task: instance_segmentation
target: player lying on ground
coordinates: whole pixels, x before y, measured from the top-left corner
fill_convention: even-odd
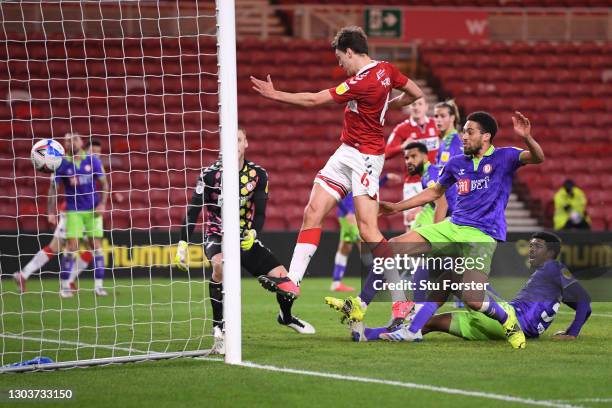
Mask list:
[[[587,292],[572,275],[566,266],[557,260],[561,246],[561,239],[553,233],[539,232],[532,235],[529,245],[529,264],[534,271],[525,285],[509,303],[516,311],[517,318],[524,333],[527,338],[538,338],[552,323],[561,302],[575,310],[574,319],[567,329],[556,333],[553,338],[558,339],[576,339],[591,313],[590,298]],[[469,340],[498,340],[505,339],[504,327],[497,321],[489,318],[479,311],[463,310],[435,315],[429,319],[422,329],[422,335],[432,332],[443,332]],[[390,333],[387,328],[364,328],[362,321],[352,325],[352,338],[356,341],[370,341],[379,339],[400,340],[411,337],[415,342],[421,339],[420,335],[413,337],[407,334],[399,335]],[[442,299],[450,293],[442,293],[436,294]],[[404,325],[400,330],[407,331],[409,326]]]
[[[19,271],[14,273],[13,276],[21,293],[27,292],[26,282],[33,273],[40,269],[56,256],[64,249],[66,241],[66,203],[65,200],[58,206],[57,213],[55,217],[55,209],[49,212],[49,217],[50,223],[56,222],[56,225],[51,242],[36,253],[32,259]],[[78,291],[75,281],[81,272],[89,266],[93,259],[92,253],[87,250],[81,250],[73,266],[69,280],[69,286],[72,291]],[[85,147],[91,146],[91,154],[97,154],[99,158],[101,145],[97,139],[92,138],[87,142]],[[69,151],[70,143],[70,139],[64,138],[65,151]],[[51,174],[51,183],[54,183],[55,174]],[[87,240],[85,244],[87,247]]]
[[[355,208],[352,193],[350,193],[337,203],[337,215],[340,228],[340,234],[338,248],[335,256],[332,285],[329,290],[339,292],[354,291],[354,288],[346,286],[341,282],[346,269],[348,258],[353,248],[354,244],[361,242],[355,216]],[[401,181],[400,175],[392,173],[387,173],[381,177],[379,184],[382,188],[388,181],[392,183]]]
[[[265,169],[245,159],[245,153],[248,143],[244,129],[240,128],[238,132],[238,143],[240,203],[240,222],[242,237],[240,254],[242,267],[258,279],[264,288],[276,292],[280,310],[277,320],[279,324],[290,327],[299,333],[311,334],[316,331],[309,323],[292,315],[292,305],[298,294],[297,289],[287,276],[287,271],[270,251],[257,238],[257,234],[262,230],[265,220],[266,203],[268,196],[268,175]],[[213,312],[213,333],[215,340],[214,352],[224,354],[223,329],[223,266],[221,216],[221,190],[222,163],[220,159],[202,171],[197,183],[181,232],[181,240],[178,245],[175,263],[183,270],[187,270],[187,249],[202,207],[206,207],[205,232],[205,256],[212,264],[213,271],[209,285],[210,300]]]
[[[506,227],[505,212],[515,171],[522,165],[544,162],[544,154],[540,146],[531,135],[531,126],[529,120],[517,111],[512,118],[515,134],[525,142],[528,150],[509,147],[495,148],[492,143],[498,128],[496,120],[487,112],[474,112],[468,116],[462,137],[465,154],[452,157],[443,169],[437,183],[410,199],[397,203],[381,203],[381,214],[392,214],[423,205],[439,198],[453,185],[457,185],[457,197],[452,217],[439,223],[428,225],[389,240],[401,253],[409,256],[429,253],[435,248],[441,255],[474,259],[481,258],[486,261],[482,270],[466,270],[463,274],[453,273],[453,280],[460,283],[486,283],[497,241],[504,241],[506,237]],[[481,312],[502,324],[509,342],[515,348],[525,348],[525,338],[512,307],[504,308],[478,286],[469,291],[461,292],[465,305],[471,309]],[[358,298],[348,298],[339,310],[348,320],[362,320],[368,303]],[[417,312],[407,333],[414,337],[437,310],[437,304],[429,302]],[[441,251],[454,244],[453,254]],[[368,278],[366,285],[375,278]]]
[[[305,209],[303,221],[291,262],[288,276],[298,286],[306,271],[307,267],[319,244],[323,219],[337,203],[352,190],[356,214],[356,219],[361,239],[372,247],[372,253],[376,256],[383,256],[390,253],[387,243],[379,229],[377,219],[378,207],[379,179],[384,163],[385,140],[383,134],[384,117],[388,108],[405,106],[422,97],[423,93],[416,84],[401,73],[398,68],[388,62],[372,60],[368,54],[367,36],[360,27],[345,27],[338,32],[332,43],[339,64],[350,77],[338,86],[315,93],[304,92],[300,93],[283,92],[275,89],[270,76],[264,81],[251,77],[253,89],[267,99],[303,107],[315,107],[333,103],[346,104],[343,127],[340,139],[342,143],[315,178],[309,201]],[[402,91],[400,96],[390,101],[390,95],[393,88]],[[393,301],[406,302],[405,297]]]
[[[108,184],[102,164],[98,157],[83,150],[83,142],[79,134],[66,134],[65,138],[66,156],[58,169],[50,186],[48,202],[49,216],[49,222],[53,225],[57,224],[57,217],[55,213],[59,195],[56,185],[63,185],[66,205],[66,242],[64,255],[61,264],[60,277],[61,281],[60,294],[63,298],[73,297],[74,293],[70,285],[70,278],[79,247],[79,241],[85,237],[94,255],[94,293],[98,296],[108,296],[107,292],[103,287],[103,281],[105,270],[104,257],[102,251],[101,239],[103,235],[103,216],[106,206]],[[98,181],[102,188],[98,188]]]
[[[439,167],[430,163],[427,147],[423,144],[419,142],[413,142],[406,145],[404,152],[405,162],[409,177],[413,177],[418,176],[422,185],[421,189],[425,189],[432,186],[437,182],[440,170]],[[456,197],[456,188],[453,186],[446,190],[445,194],[432,203],[427,203],[417,215],[414,221],[413,227],[415,228],[439,222],[452,214]],[[334,309],[340,309],[345,305],[343,300],[331,297],[326,297],[324,301]],[[427,280],[428,274],[426,269],[420,267],[413,273],[413,280],[417,282],[423,280]],[[401,316],[393,319],[388,327],[396,327],[404,321],[403,313],[395,313]],[[424,301],[425,297],[421,295],[421,291],[415,291],[414,298],[417,301]],[[373,285],[367,283],[364,286],[364,292],[371,291],[375,291]],[[368,294],[364,297],[362,292],[359,299],[368,298],[374,298]],[[351,298],[355,303],[357,298]]]

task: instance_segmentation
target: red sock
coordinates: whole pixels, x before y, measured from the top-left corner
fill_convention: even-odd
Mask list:
[[[298,236],[297,243],[304,243],[311,244],[317,246],[319,245],[321,233],[321,228],[310,228],[312,229],[301,230]]]
[[[93,261],[93,256],[91,252],[89,251],[81,251],[80,256],[81,259],[89,264],[90,263]]]
[[[53,251],[49,246],[45,246],[43,249],[43,250],[49,259],[56,255]]]

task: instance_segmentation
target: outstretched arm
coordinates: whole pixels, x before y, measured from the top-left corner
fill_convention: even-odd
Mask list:
[[[563,303],[575,310],[575,314],[574,319],[565,331],[555,333],[553,338],[558,339],[575,339],[580,334],[581,329],[588,319],[591,314],[590,297],[584,288],[578,282],[574,282],[563,290]]]
[[[315,93],[307,92],[293,93],[280,91],[275,89],[269,74],[266,81],[260,80],[252,76],[250,78],[253,85],[252,88],[265,98],[284,103],[305,107],[314,107],[332,103],[333,99],[329,91],[325,90]]]
[[[187,214],[183,222],[181,229],[181,241],[190,242],[191,236],[192,236],[196,226],[197,220],[202,210],[203,202],[203,196],[194,192],[190,205],[189,204]]]
[[[381,202],[379,212],[383,215],[391,215],[403,211],[418,207],[437,200],[444,195],[446,188],[437,182],[434,186],[426,189],[414,196],[406,200],[397,203]]]
[[[409,79],[403,87],[398,89],[403,92],[402,93],[390,101],[389,106],[391,108],[401,108],[412,103],[418,99],[425,97],[423,92],[416,83]]]
[[[544,153],[541,147],[531,135],[531,127],[529,119],[520,113],[517,110],[512,118],[515,134],[523,138],[528,150],[521,153],[519,158],[522,164],[538,164],[543,162],[545,158]]]
[[[445,219],[448,211],[448,203],[444,194],[442,194],[435,202],[434,223],[437,223]]]

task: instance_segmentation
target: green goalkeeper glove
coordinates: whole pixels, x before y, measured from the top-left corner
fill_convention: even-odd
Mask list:
[[[247,230],[243,233],[243,237],[241,243],[241,249],[247,251],[251,249],[253,245],[257,235],[255,230],[251,229],[248,230]]]
[[[188,267],[186,261],[188,245],[186,241],[181,240],[178,244],[176,254],[174,259],[174,263],[178,268],[180,270],[184,272],[188,271]]]

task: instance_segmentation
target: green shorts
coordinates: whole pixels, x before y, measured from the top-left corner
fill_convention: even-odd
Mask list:
[[[92,210],[87,211],[66,211],[66,238],[68,239],[75,238],[80,239],[84,236],[91,238],[99,238],[103,237],[103,217]]]
[[[345,217],[339,217],[338,219],[340,226],[340,239],[342,242],[355,243],[359,242],[360,238],[359,231],[357,225],[351,223],[347,221]]]
[[[502,325],[497,321],[488,317],[484,314],[480,312],[469,310],[451,312],[451,321],[449,333],[456,336],[461,337],[467,340],[502,340],[506,339]]]
[[[426,205],[416,216],[414,222],[411,227],[411,230],[415,230],[424,226],[430,225],[434,223],[434,218],[435,212],[431,205]]]
[[[497,243],[495,239],[474,227],[458,225],[447,219],[436,224],[426,225],[414,230],[420,235],[432,244],[433,254],[446,256],[470,258],[473,260],[479,259],[478,265],[483,267],[478,269],[487,274],[490,272],[490,267]]]

